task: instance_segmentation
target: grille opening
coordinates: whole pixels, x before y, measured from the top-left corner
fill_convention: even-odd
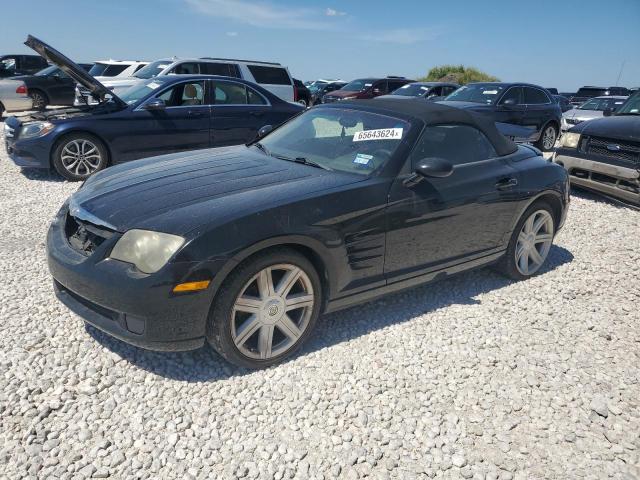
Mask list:
[[[610,176],[604,174],[593,172],[592,171],[591,178],[592,180],[598,182],[607,184],[614,185],[618,182],[616,179]]]
[[[569,171],[569,175],[573,176],[586,179],[589,178],[589,173],[588,171],[576,168],[574,168]]]
[[[67,213],[65,225],[65,235],[71,247],[78,252],[86,256],[91,256],[102,243],[113,235],[113,233],[105,229],[84,221],[78,219]]]

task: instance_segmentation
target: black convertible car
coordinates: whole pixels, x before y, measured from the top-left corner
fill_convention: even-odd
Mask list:
[[[554,236],[564,223],[569,198],[566,170],[544,159],[536,148],[516,145],[498,133],[492,121],[467,111],[437,104],[391,100],[362,100],[315,107],[296,117],[253,144],[175,154],[119,165],[94,175],[60,208],[47,236],[48,263],[58,298],[92,325],[127,342],[154,350],[181,350],[197,348],[208,342],[228,361],[254,369],[276,363],[297,349],[311,333],[320,314],[348,307],[383,295],[473,268],[493,264],[512,278],[525,279],[537,272],[546,261]]]

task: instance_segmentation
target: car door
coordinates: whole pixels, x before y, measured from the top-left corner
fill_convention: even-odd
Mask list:
[[[524,115],[526,108],[523,102],[523,96],[522,87],[516,86],[508,88],[498,101],[494,111],[494,121],[496,122],[509,123],[517,125],[523,125]]]
[[[547,123],[553,119],[554,105],[552,101],[545,92],[538,88],[524,86],[523,88],[523,100],[526,108],[523,120],[523,126],[539,133]]]
[[[469,260],[493,254],[500,250],[515,214],[514,202],[508,202],[517,183],[517,173],[502,157],[497,157],[492,145],[481,131],[467,125],[450,124],[426,127],[409,158],[407,164],[390,189],[387,222],[385,273],[389,283],[406,279]],[[419,161],[432,157],[445,159],[454,165],[453,174],[444,178],[425,178],[417,184],[406,184]]]
[[[51,105],[72,105],[75,94],[75,82],[70,77],[60,70],[58,69],[42,79],[48,84],[46,89],[49,99]]]
[[[210,108],[206,80],[190,80],[173,84],[162,90],[131,112],[130,121],[126,123],[126,128],[119,125],[120,132],[113,140],[116,144],[115,150],[120,152],[120,158],[116,161],[123,161],[180,151],[200,149],[209,147]],[[152,100],[164,100],[164,108],[147,110],[145,106]]]
[[[270,114],[272,109],[268,101],[262,94],[240,82],[220,80],[211,80],[213,103],[211,110],[211,124],[210,141],[211,145],[216,147],[243,144],[255,139],[258,131],[262,126],[271,124],[276,125],[281,122],[275,122]]]

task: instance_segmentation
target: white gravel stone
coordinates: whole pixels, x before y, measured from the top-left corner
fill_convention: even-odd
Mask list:
[[[54,298],[46,264],[45,237],[49,222],[65,199],[80,186],[44,172],[19,171],[0,147],[0,353],[0,461],[5,478],[178,478],[461,478],[640,478],[640,325],[639,212],[581,192],[573,196],[567,224],[556,239],[547,268],[527,282],[511,282],[487,269],[463,274],[440,283],[417,288],[323,318],[310,342],[292,360],[258,373],[229,366],[208,349],[179,354],[150,352],[132,347],[90,328]]]

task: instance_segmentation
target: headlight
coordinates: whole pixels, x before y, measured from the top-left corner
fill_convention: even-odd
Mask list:
[[[133,229],[126,232],[117,242],[111,253],[110,258],[115,259],[134,264],[141,272],[150,274],[156,272],[162,268],[184,243],[184,238],[175,235],[145,230]]]
[[[567,132],[562,135],[562,146],[568,148],[577,148],[578,145],[580,140],[580,134],[576,133]]]
[[[22,127],[20,131],[20,138],[34,138],[43,136],[47,134],[54,129],[54,124],[47,122],[36,122],[34,123],[28,124]]]

